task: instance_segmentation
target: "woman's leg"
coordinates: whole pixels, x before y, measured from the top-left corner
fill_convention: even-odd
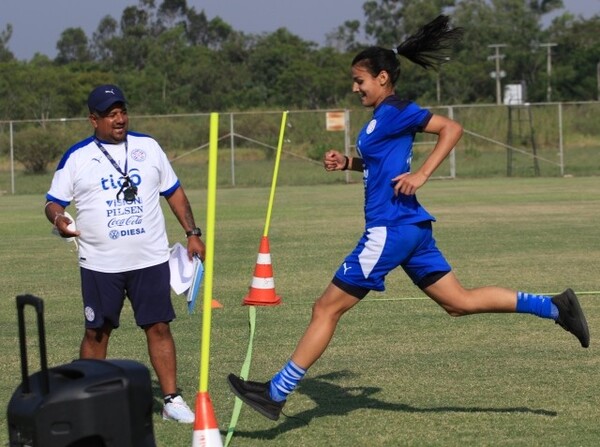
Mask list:
[[[491,286],[469,289],[465,289],[460,283],[453,272],[449,272],[433,284],[423,289],[424,292],[444,309],[449,314],[453,316],[460,316],[481,313],[507,313],[516,311],[517,303],[517,291],[500,287]]]
[[[424,288],[424,292],[448,312],[451,316],[461,316],[479,313],[506,313],[510,312],[527,313],[553,320],[564,329],[576,336],[584,348],[589,347],[590,336],[586,319],[575,293],[570,288],[555,296],[538,295],[515,291],[510,289],[492,286],[469,289],[463,287],[452,272],[450,272],[431,285]]]
[[[339,320],[343,314],[357,304],[360,300],[346,293],[335,285],[330,283],[322,295],[313,305],[311,320],[304,334],[299,341],[295,350],[291,357],[296,364],[304,369],[308,369],[324,352],[332,338]]]

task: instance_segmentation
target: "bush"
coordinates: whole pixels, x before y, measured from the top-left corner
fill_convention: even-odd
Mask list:
[[[62,154],[66,145],[64,131],[55,126],[37,127],[29,127],[16,133],[14,141],[15,155],[15,159],[23,164],[25,168],[25,172],[31,174],[42,174],[46,173],[48,164],[53,161]]]
[[[307,152],[307,156],[311,159],[317,161],[322,161],[324,156],[327,151],[331,149],[330,145],[322,144],[318,144],[312,146],[308,148]]]

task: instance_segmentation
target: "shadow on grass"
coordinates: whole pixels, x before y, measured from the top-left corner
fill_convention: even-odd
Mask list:
[[[350,377],[355,374],[348,371],[341,371],[303,380],[296,393],[306,395],[315,402],[316,406],[313,408],[294,415],[289,415],[278,425],[268,430],[252,431],[244,431],[234,430],[234,436],[253,439],[273,439],[282,433],[297,429],[308,425],[312,419],[331,415],[344,416],[355,410],[368,408],[375,410],[414,413],[496,413],[500,414],[513,413],[517,414],[522,413],[551,417],[557,416],[557,412],[543,409],[533,409],[526,407],[441,406],[435,407],[419,407],[406,404],[388,402],[371,397],[382,389],[377,387],[341,387],[332,382],[344,377]],[[225,436],[229,431],[221,431]]]

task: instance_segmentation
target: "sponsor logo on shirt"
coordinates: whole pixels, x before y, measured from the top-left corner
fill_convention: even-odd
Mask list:
[[[133,202],[128,202],[124,200],[110,199],[105,201],[106,207],[106,225],[109,231],[108,235],[110,239],[115,240],[124,237],[140,235],[145,233],[144,227],[140,227],[143,223],[144,210],[142,198],[138,196]]]
[[[122,187],[125,180],[121,177],[115,178],[114,174],[110,174],[107,178],[100,178],[101,186],[103,190],[108,190],[113,189],[118,190]],[[139,169],[133,169],[129,170],[128,175],[133,185],[138,186],[141,184],[141,178],[139,174]]]
[[[131,228],[133,229],[111,230],[109,233],[109,237],[114,240],[118,239],[121,237],[134,236],[142,234],[145,234],[145,229],[143,228]]]

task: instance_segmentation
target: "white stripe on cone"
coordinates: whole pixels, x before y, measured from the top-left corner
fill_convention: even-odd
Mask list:
[[[274,289],[274,280],[271,276],[271,278],[265,278],[253,276],[251,287],[257,289]]]
[[[257,264],[268,265],[272,264],[271,263],[271,257],[269,253],[259,253],[257,257]]]
[[[219,447],[223,446],[220,433],[218,429],[206,429],[204,430],[195,430],[193,434],[193,447]]]

